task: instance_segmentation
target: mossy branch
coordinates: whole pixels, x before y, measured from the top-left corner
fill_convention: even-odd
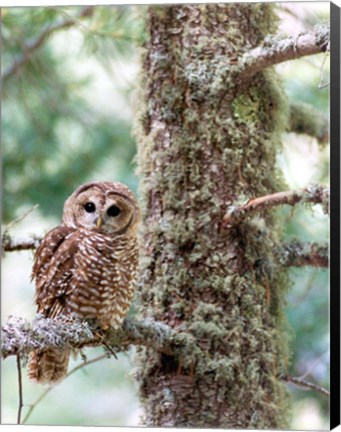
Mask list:
[[[275,36],[269,37],[265,39],[263,45],[259,46],[244,54],[241,59],[239,71],[241,80],[245,80],[249,79],[257,73],[270,66],[290,60],[297,59],[309,55],[317,54],[325,51],[329,49],[330,30],[329,25],[316,25],[312,31],[303,32],[296,36],[287,37]]]
[[[316,138],[319,144],[324,144],[328,143],[329,139],[329,122],[328,120],[321,111],[308,104],[301,102],[294,102],[290,104],[290,111],[289,126],[288,131],[297,133],[298,134],[305,134],[310,136]]]
[[[89,322],[63,317],[56,319],[46,318],[38,314],[32,323],[20,317],[10,317],[7,323],[2,327],[1,354],[3,358],[20,353],[25,356],[34,350],[43,350],[54,347],[62,349],[82,348],[88,346],[96,346],[104,344],[115,352],[127,350],[130,345],[140,345],[153,348],[157,351],[170,355],[184,354],[194,360],[202,356],[202,352],[191,335],[181,332],[177,332],[165,324],[147,319],[140,321],[125,319],[120,329],[110,329],[106,331],[100,331]]]
[[[47,39],[54,33],[60,30],[68,28],[74,25],[80,19],[88,17],[92,15],[95,6],[86,6],[74,17],[68,19],[64,19],[58,22],[53,24],[49,24],[37,37],[29,41],[23,46],[22,53],[3,73],[0,81],[4,84],[9,78],[13,76],[30,60],[33,53],[42,46]]]
[[[224,215],[223,222],[224,226],[238,223],[243,218],[253,212],[259,211],[281,205],[288,205],[293,206],[299,203],[305,203],[322,204],[325,213],[329,213],[329,187],[312,184],[303,189],[291,191],[283,191],[249,200],[246,204],[232,207],[228,213]]]
[[[9,234],[5,233],[3,236],[2,241],[2,251],[5,252],[9,252],[27,250],[35,250],[39,245],[42,239],[42,237],[38,236],[33,236],[22,238],[12,238]]]
[[[279,259],[280,264],[284,266],[297,267],[310,266],[323,268],[327,268],[329,265],[329,249],[327,244],[312,243],[308,243],[302,242],[296,240],[289,243],[283,244],[278,253]]]

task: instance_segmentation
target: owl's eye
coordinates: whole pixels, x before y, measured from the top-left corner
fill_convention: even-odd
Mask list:
[[[93,213],[96,209],[96,207],[94,203],[90,202],[89,202],[84,205],[84,207],[85,211],[89,213]]]
[[[107,214],[112,217],[117,217],[121,212],[120,208],[114,205],[108,208],[110,209],[107,210]]]

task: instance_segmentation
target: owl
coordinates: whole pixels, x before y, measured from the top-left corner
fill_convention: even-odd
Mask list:
[[[113,182],[98,182],[94,181],[81,185],[65,202],[61,224],[46,234],[35,254],[32,277],[35,281],[36,289],[35,301],[38,307],[37,312],[49,318],[76,316],[82,319],[94,319],[102,329],[107,329],[111,326],[115,328],[119,327],[128,311],[134,290],[138,261],[137,228],[140,214],[138,205],[131,191],[124,184]],[[40,351],[34,351],[31,356],[28,368],[28,377],[40,383],[56,383],[66,375],[71,351],[53,348]]]

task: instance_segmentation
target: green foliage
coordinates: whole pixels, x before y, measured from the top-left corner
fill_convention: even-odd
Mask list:
[[[124,59],[134,56],[135,52],[132,45],[142,45],[145,39],[144,26],[144,19],[145,11],[143,7],[138,8],[129,6],[122,6],[120,7],[101,7],[95,8],[94,13],[89,24],[88,30],[84,32],[85,50],[87,54],[96,56],[104,65],[109,66],[113,57]]]
[[[132,171],[135,151],[135,144],[130,132],[130,122],[118,115],[114,116],[104,110],[93,97],[88,97],[85,92],[94,79],[90,72],[81,76],[70,72],[78,60],[82,62],[89,56],[96,57],[104,61],[108,72],[114,68],[117,61],[131,61],[134,50],[133,42],[143,40],[142,21],[130,7],[114,7],[108,12],[108,8],[97,7],[85,18],[78,18],[83,8],[16,8],[4,10],[2,31],[3,45],[3,71],[8,71],[15,62],[25,57],[25,49],[35,44],[37,40],[44,39],[44,43],[31,52],[22,66],[6,79],[3,94],[3,119],[2,130],[4,173],[4,221],[8,222],[22,212],[24,208],[39,203],[41,212],[45,215],[60,217],[63,201],[80,183],[93,179],[121,180],[136,190],[136,179]],[[66,46],[58,38],[60,31],[70,44],[81,40],[81,48],[71,60],[61,53]],[[66,26],[65,22],[74,20],[73,26]],[[59,28],[50,33],[52,27]],[[45,40],[42,35],[49,33]]]

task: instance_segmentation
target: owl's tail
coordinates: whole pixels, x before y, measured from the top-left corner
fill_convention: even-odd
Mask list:
[[[37,382],[43,384],[55,384],[64,378],[67,372],[69,360],[71,352],[70,350],[61,350],[54,347],[43,352],[32,352],[28,367],[28,377]]]

